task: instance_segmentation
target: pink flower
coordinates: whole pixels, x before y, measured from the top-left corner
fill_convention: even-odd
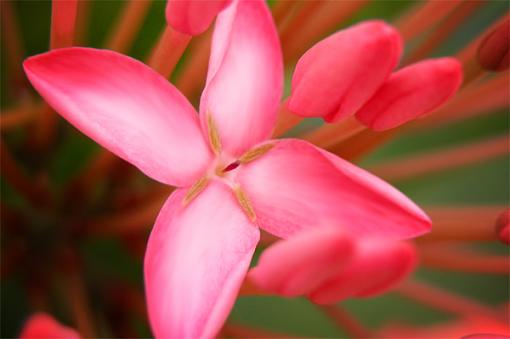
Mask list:
[[[50,339],[79,339],[80,337],[78,333],[73,329],[62,325],[49,315],[45,313],[35,313],[27,320],[19,336],[20,339],[41,339],[45,338]]]
[[[182,0],[168,0],[166,8],[166,18],[169,25],[176,30],[180,32],[191,36],[200,34],[207,30],[218,13],[229,4],[232,0],[210,0],[204,1]]]
[[[150,237],[145,258],[145,282],[150,321],[155,337],[213,337],[228,315],[247,270],[259,237],[259,227],[284,239],[305,228],[335,224],[355,235],[400,238],[416,236],[430,230],[430,220],[417,206],[390,185],[349,163],[301,140],[268,140],[274,127],[282,91],[282,59],[278,38],[269,10],[263,1],[235,1],[219,14],[215,29],[207,79],[198,114],[178,90],[144,64],[114,52],[84,48],[61,49],[30,58],[23,64],[29,79],[42,96],[65,118],[81,131],[109,150],[138,167],[142,172],[161,182],[178,187],[163,206]]]
[[[377,239],[356,238],[348,235],[337,228],[322,228],[307,230],[287,240],[279,241],[264,251],[256,267],[250,270],[248,277],[249,281],[262,290],[289,297],[304,295],[309,297],[313,301],[320,304],[329,304],[336,303],[350,297],[366,297],[378,295],[387,291],[409,275],[417,264],[417,257],[414,248],[406,242]]]
[[[383,130],[395,127],[432,111],[450,98],[460,86],[462,75],[460,63],[452,58],[433,59],[410,65],[392,74],[393,69],[397,66],[402,52],[402,41],[398,32],[391,26],[381,21],[367,21],[336,33],[319,42],[306,52],[298,62],[292,80],[292,91],[288,104],[288,109],[296,114],[306,117],[322,117],[329,122],[336,122],[353,115],[363,123],[375,130]]]

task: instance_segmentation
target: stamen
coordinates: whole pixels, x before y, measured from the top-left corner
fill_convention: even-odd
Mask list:
[[[213,150],[217,155],[221,153],[221,143],[218,130],[214,122],[212,115],[208,111],[207,118],[207,123],[209,139]]]
[[[269,143],[264,145],[263,145],[250,150],[240,157],[239,162],[242,163],[248,163],[255,160],[260,157],[266,153],[275,146],[274,145],[274,144]]]
[[[255,221],[256,217],[255,213],[245,193],[244,193],[239,187],[234,189],[234,192],[239,203],[243,210],[251,221]]]
[[[210,179],[206,176],[204,176],[198,180],[188,191],[183,201],[183,205],[187,205],[189,203],[200,193],[205,189]]]

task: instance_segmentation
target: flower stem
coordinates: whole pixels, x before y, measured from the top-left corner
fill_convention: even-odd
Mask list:
[[[458,249],[442,246],[423,245],[419,248],[422,263],[424,267],[428,267],[443,270],[458,272],[497,274],[507,275],[510,271],[509,259],[508,256],[498,255],[481,255],[470,250]]]
[[[193,40],[193,43],[190,49],[190,55],[177,76],[175,83],[177,88],[187,97],[191,98],[204,86],[208,67],[209,53],[210,55],[212,36],[212,31],[210,28],[208,31],[196,39]]]
[[[437,150],[420,153],[398,159],[393,159],[385,163],[372,167],[370,171],[386,180],[394,182],[397,181],[408,180],[420,176],[453,169],[460,167],[479,163],[508,154],[510,150],[510,141],[509,136],[504,136],[494,137],[490,139]]]
[[[420,303],[445,312],[456,314],[462,317],[473,315],[484,315],[493,318],[499,319],[501,316],[498,312],[476,301],[464,296],[454,294],[439,287],[430,285],[426,283],[408,280],[402,284],[397,288],[397,292],[406,297]]]
[[[148,60],[148,65],[150,66],[164,77],[168,79],[185,50],[191,39],[191,36],[179,32],[173,29],[168,24]]]
[[[125,5],[119,18],[114,27],[106,44],[107,48],[121,53],[125,53],[130,50],[137,33],[139,32],[144,19],[152,2],[149,0],[129,0]]]
[[[288,131],[299,124],[303,118],[293,113],[288,110],[287,105],[288,100],[287,99],[282,102],[279,112],[278,118],[275,130],[272,137],[276,138],[281,136]]]
[[[492,241],[496,240],[496,235],[494,231],[494,223],[498,216],[506,207],[502,205],[491,206],[476,205],[472,206],[461,206],[463,207],[449,206],[435,207],[425,208],[425,210],[432,220],[434,227],[432,232],[416,239],[418,244],[443,241]]]
[[[336,324],[347,333],[350,337],[355,338],[367,338],[372,337],[371,331],[363,326],[353,315],[349,313],[344,309],[336,305],[317,305],[318,308],[324,313]]]

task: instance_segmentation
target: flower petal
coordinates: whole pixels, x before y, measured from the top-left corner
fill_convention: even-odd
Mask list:
[[[303,228],[336,225],[351,233],[363,236],[381,236],[393,238],[411,237],[427,232],[430,228],[430,220],[419,208],[400,192],[382,180],[357,167],[302,140],[285,139],[274,143],[274,147],[258,159],[239,168],[238,179],[252,204],[260,227],[278,236],[286,238]]]
[[[28,58],[23,65],[32,84],[49,104],[75,127],[110,151],[139,168],[142,172],[155,179],[168,184],[182,186],[191,184],[204,170],[210,160],[210,151],[201,132],[195,111],[182,94],[158,74],[140,62],[133,59],[111,51],[86,48],[65,48]]]
[[[159,215],[149,240],[145,260],[145,282],[150,322],[156,338],[189,338],[212,337],[218,332],[229,313],[249,265],[256,245],[259,239],[259,229],[251,224],[239,206],[232,191],[221,182],[211,182],[188,206],[182,205],[186,192],[182,189],[175,191],[165,204]]]
[[[356,114],[357,119],[374,130],[380,131],[396,127],[430,112],[448,100],[458,89],[462,81],[462,68],[459,62],[453,58],[442,58],[433,60],[428,60],[413,64],[400,70],[393,74],[389,78],[374,95]]]
[[[311,300],[320,304],[333,304],[350,297],[367,297],[377,295],[385,292],[394,286],[411,273],[415,267],[417,262],[417,257],[416,252],[410,244],[403,242],[393,242],[372,239],[374,240],[363,240],[359,241],[351,262],[334,278],[322,286],[310,295]]]
[[[26,322],[19,336],[20,339],[48,338],[57,339],[77,339],[81,338],[77,331],[71,328],[62,325],[49,315],[41,312],[32,315]]]
[[[201,98],[200,112],[203,130],[207,131],[211,119],[217,128],[222,148],[228,154],[235,157],[240,155],[257,143],[267,139],[271,134],[276,122],[277,113],[282,92],[283,76],[282,56],[277,33],[269,10],[263,0],[255,1],[235,1],[218,16],[214,33],[206,87]]]
[[[251,270],[248,276],[251,281],[261,289],[277,294],[287,296],[295,296],[308,294],[317,288],[324,282],[335,276],[338,272],[350,259],[353,252],[353,245],[350,238],[336,228],[326,227],[304,231],[286,240],[281,240],[270,247],[263,252],[256,267]]]
[[[391,26],[381,21],[374,20],[362,23],[336,33],[319,42],[306,52],[298,62],[292,80],[292,91],[288,104],[289,110],[299,115],[308,117],[313,116],[323,117],[327,122],[334,122],[352,115],[370,98],[386,79],[398,63],[402,50],[402,43],[399,33]]]
[[[204,1],[190,0],[186,1],[180,0],[168,0],[166,8],[166,17],[168,24],[178,31],[185,34],[192,35],[197,35],[202,33],[207,30],[218,13],[229,4],[231,0],[212,0]]]

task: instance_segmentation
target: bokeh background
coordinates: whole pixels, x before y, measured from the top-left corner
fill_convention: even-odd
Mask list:
[[[143,248],[152,224],[142,220],[143,225],[109,232],[100,232],[106,217],[112,214],[118,215],[143,205],[147,194],[158,186],[125,163],[116,163],[108,177],[95,181],[86,196],[79,191],[70,194],[69,187],[101,151],[97,145],[60,119],[54,139],[42,147],[33,136],[37,132],[33,123],[2,130],[2,142],[22,172],[35,187],[44,187],[51,195],[29,201],[2,174],[1,189],[2,222],[1,331],[1,338],[16,337],[26,317],[36,310],[46,310],[64,323],[75,327],[76,308],[85,307],[93,318],[96,334],[103,337],[133,336],[150,337],[151,333],[143,312]],[[422,206],[509,206],[509,156],[501,156],[490,160],[405,180],[392,180],[393,184]],[[496,136],[509,135],[509,115],[507,107],[455,123],[412,133],[403,133],[357,162],[366,168],[408,155],[483,140]],[[327,337],[344,337],[345,333],[307,300],[270,297],[243,297],[238,300],[229,321],[300,336]],[[365,300],[350,300],[342,304],[367,326],[375,328],[395,322],[423,326],[453,319],[452,315],[415,302],[396,293],[389,293],[381,297]],[[414,277],[499,308],[509,300],[509,278],[507,274],[479,274],[420,267]],[[2,1],[2,21],[9,14],[19,27],[18,42],[24,57],[47,51],[49,47],[51,1]],[[509,10],[509,1],[478,1],[479,5],[433,52],[432,56],[454,55]],[[80,29],[77,44],[100,48],[105,46],[125,3],[121,1],[86,1],[82,5],[86,14]],[[13,87],[12,77],[22,65],[9,63],[6,35],[14,35],[2,25],[1,76],[1,113],[16,109],[26,101],[37,102],[37,95],[28,87]],[[138,34],[127,54],[141,60],[146,58],[164,28],[164,1],[152,1]],[[365,19],[376,18],[392,21],[416,5],[418,1],[377,1],[369,2],[353,15],[338,24],[337,30]],[[488,253],[508,254],[508,247],[494,240],[473,245]],[[172,81],[177,82],[197,39],[191,44],[172,76]],[[319,125],[321,121],[310,119],[289,134],[294,135]],[[287,64],[287,86],[296,60],[289,60]],[[199,92],[189,98],[196,104]],[[407,46],[408,51],[420,39],[416,39]],[[151,198],[156,206],[164,201]],[[431,27],[438,24],[431,17]]]

